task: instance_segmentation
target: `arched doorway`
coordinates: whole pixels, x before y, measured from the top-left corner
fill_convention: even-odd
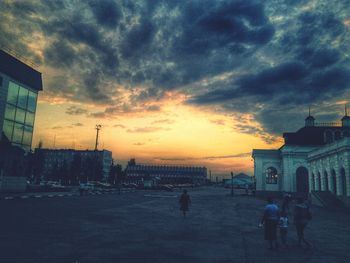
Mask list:
[[[336,174],[334,170],[335,169],[332,169],[331,174],[331,189],[332,193],[337,194],[337,189],[336,178]]]
[[[309,191],[309,186],[308,171],[306,168],[301,166],[296,171],[296,191],[299,192],[308,193]]]
[[[340,171],[341,188],[341,195],[347,196],[345,195],[347,195],[346,180],[345,169],[342,167]]]
[[[329,191],[330,190],[329,187],[328,175],[327,171],[324,171],[324,179],[325,191]]]

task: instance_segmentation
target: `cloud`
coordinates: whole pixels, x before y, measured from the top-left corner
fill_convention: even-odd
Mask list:
[[[138,127],[140,128],[128,129],[127,132],[132,133],[151,133],[159,131],[167,131],[171,130],[169,128],[155,127]]]
[[[219,120],[210,120],[211,123],[218,125],[225,125],[225,121],[223,120],[217,119]]]
[[[87,111],[86,109],[75,106],[70,106],[68,109],[67,107],[66,114],[71,115],[83,115],[88,113],[88,109]]]
[[[50,129],[56,130],[63,129],[63,127],[61,126],[55,126]]]
[[[183,1],[158,0],[150,1],[79,0],[73,1],[29,1],[0,1],[0,14],[2,21],[0,25],[0,45],[10,47],[18,53],[40,65],[45,81],[44,94],[48,97],[78,103],[82,105],[97,104],[106,110],[91,113],[80,107],[68,109],[67,115],[85,115],[95,118],[114,118],[117,114],[162,111],[162,100],[170,89],[188,97],[187,103],[194,107],[211,107],[227,113],[250,113],[262,129],[258,131],[246,124],[236,128],[244,133],[279,134],[283,126],[291,130],[298,128],[308,105],[321,105],[325,100],[332,104],[349,93],[350,60],[347,55],[350,51],[350,32],[344,24],[350,11],[350,7],[345,0],[333,0],[331,6],[326,0],[315,0],[312,5],[306,0],[259,1],[255,0],[227,0],[217,1],[207,0]]]
[[[116,124],[114,125],[113,126],[113,127],[117,128],[121,128],[124,129],[127,127],[121,124]]]
[[[159,120],[153,121],[152,124],[172,124],[176,121],[173,120],[167,119],[161,119]]]
[[[142,146],[146,144],[144,143],[139,142],[137,143],[132,144],[136,146]]]
[[[224,159],[228,159],[239,158],[243,158],[251,156],[251,152],[245,152],[247,153],[242,153],[229,155],[213,156],[195,157],[190,157],[168,158],[158,157],[154,158],[157,160],[164,161],[180,161],[199,160],[205,160]]]
[[[81,123],[75,123],[73,124],[72,125],[72,126],[79,127],[81,127],[85,125]]]

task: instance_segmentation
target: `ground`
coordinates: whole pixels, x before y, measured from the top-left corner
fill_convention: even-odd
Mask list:
[[[312,207],[313,217],[306,231],[306,237],[313,243],[313,248],[309,250],[301,249],[296,246],[296,234],[293,225],[290,225],[288,237],[290,248],[270,251],[263,237],[263,231],[258,225],[265,202],[251,196],[230,196],[230,190],[217,187],[204,187],[189,190],[192,200],[189,216],[183,220],[178,207],[178,197],[181,192],[155,192],[139,191],[127,193],[84,196],[75,196],[33,199],[0,200],[0,262],[8,263],[47,262],[53,263],[144,262],[164,263],[211,262],[215,263],[264,262],[315,262],[320,263],[348,262],[350,255],[350,213],[341,210],[331,211],[324,208]]]

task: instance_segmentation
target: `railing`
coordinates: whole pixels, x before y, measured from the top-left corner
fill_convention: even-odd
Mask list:
[[[17,53],[13,50],[5,46],[0,44],[0,49],[11,55],[22,62],[35,69],[39,66],[32,61]]]
[[[316,125],[314,126],[320,127],[329,126],[336,127],[340,127],[342,126],[341,122],[318,122],[314,124]]]

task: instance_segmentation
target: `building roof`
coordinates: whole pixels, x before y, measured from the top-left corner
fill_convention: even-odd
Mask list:
[[[0,72],[5,74],[21,83],[26,85],[30,88],[34,90],[39,91],[43,89],[41,73],[14,57],[4,51],[0,49]]]
[[[325,132],[328,131],[343,131],[345,130],[350,131],[350,127],[334,126],[313,126],[309,127],[304,127],[293,133],[283,133],[284,141],[285,141],[285,145],[302,145],[307,146],[318,145],[322,145],[326,144],[325,137]]]

